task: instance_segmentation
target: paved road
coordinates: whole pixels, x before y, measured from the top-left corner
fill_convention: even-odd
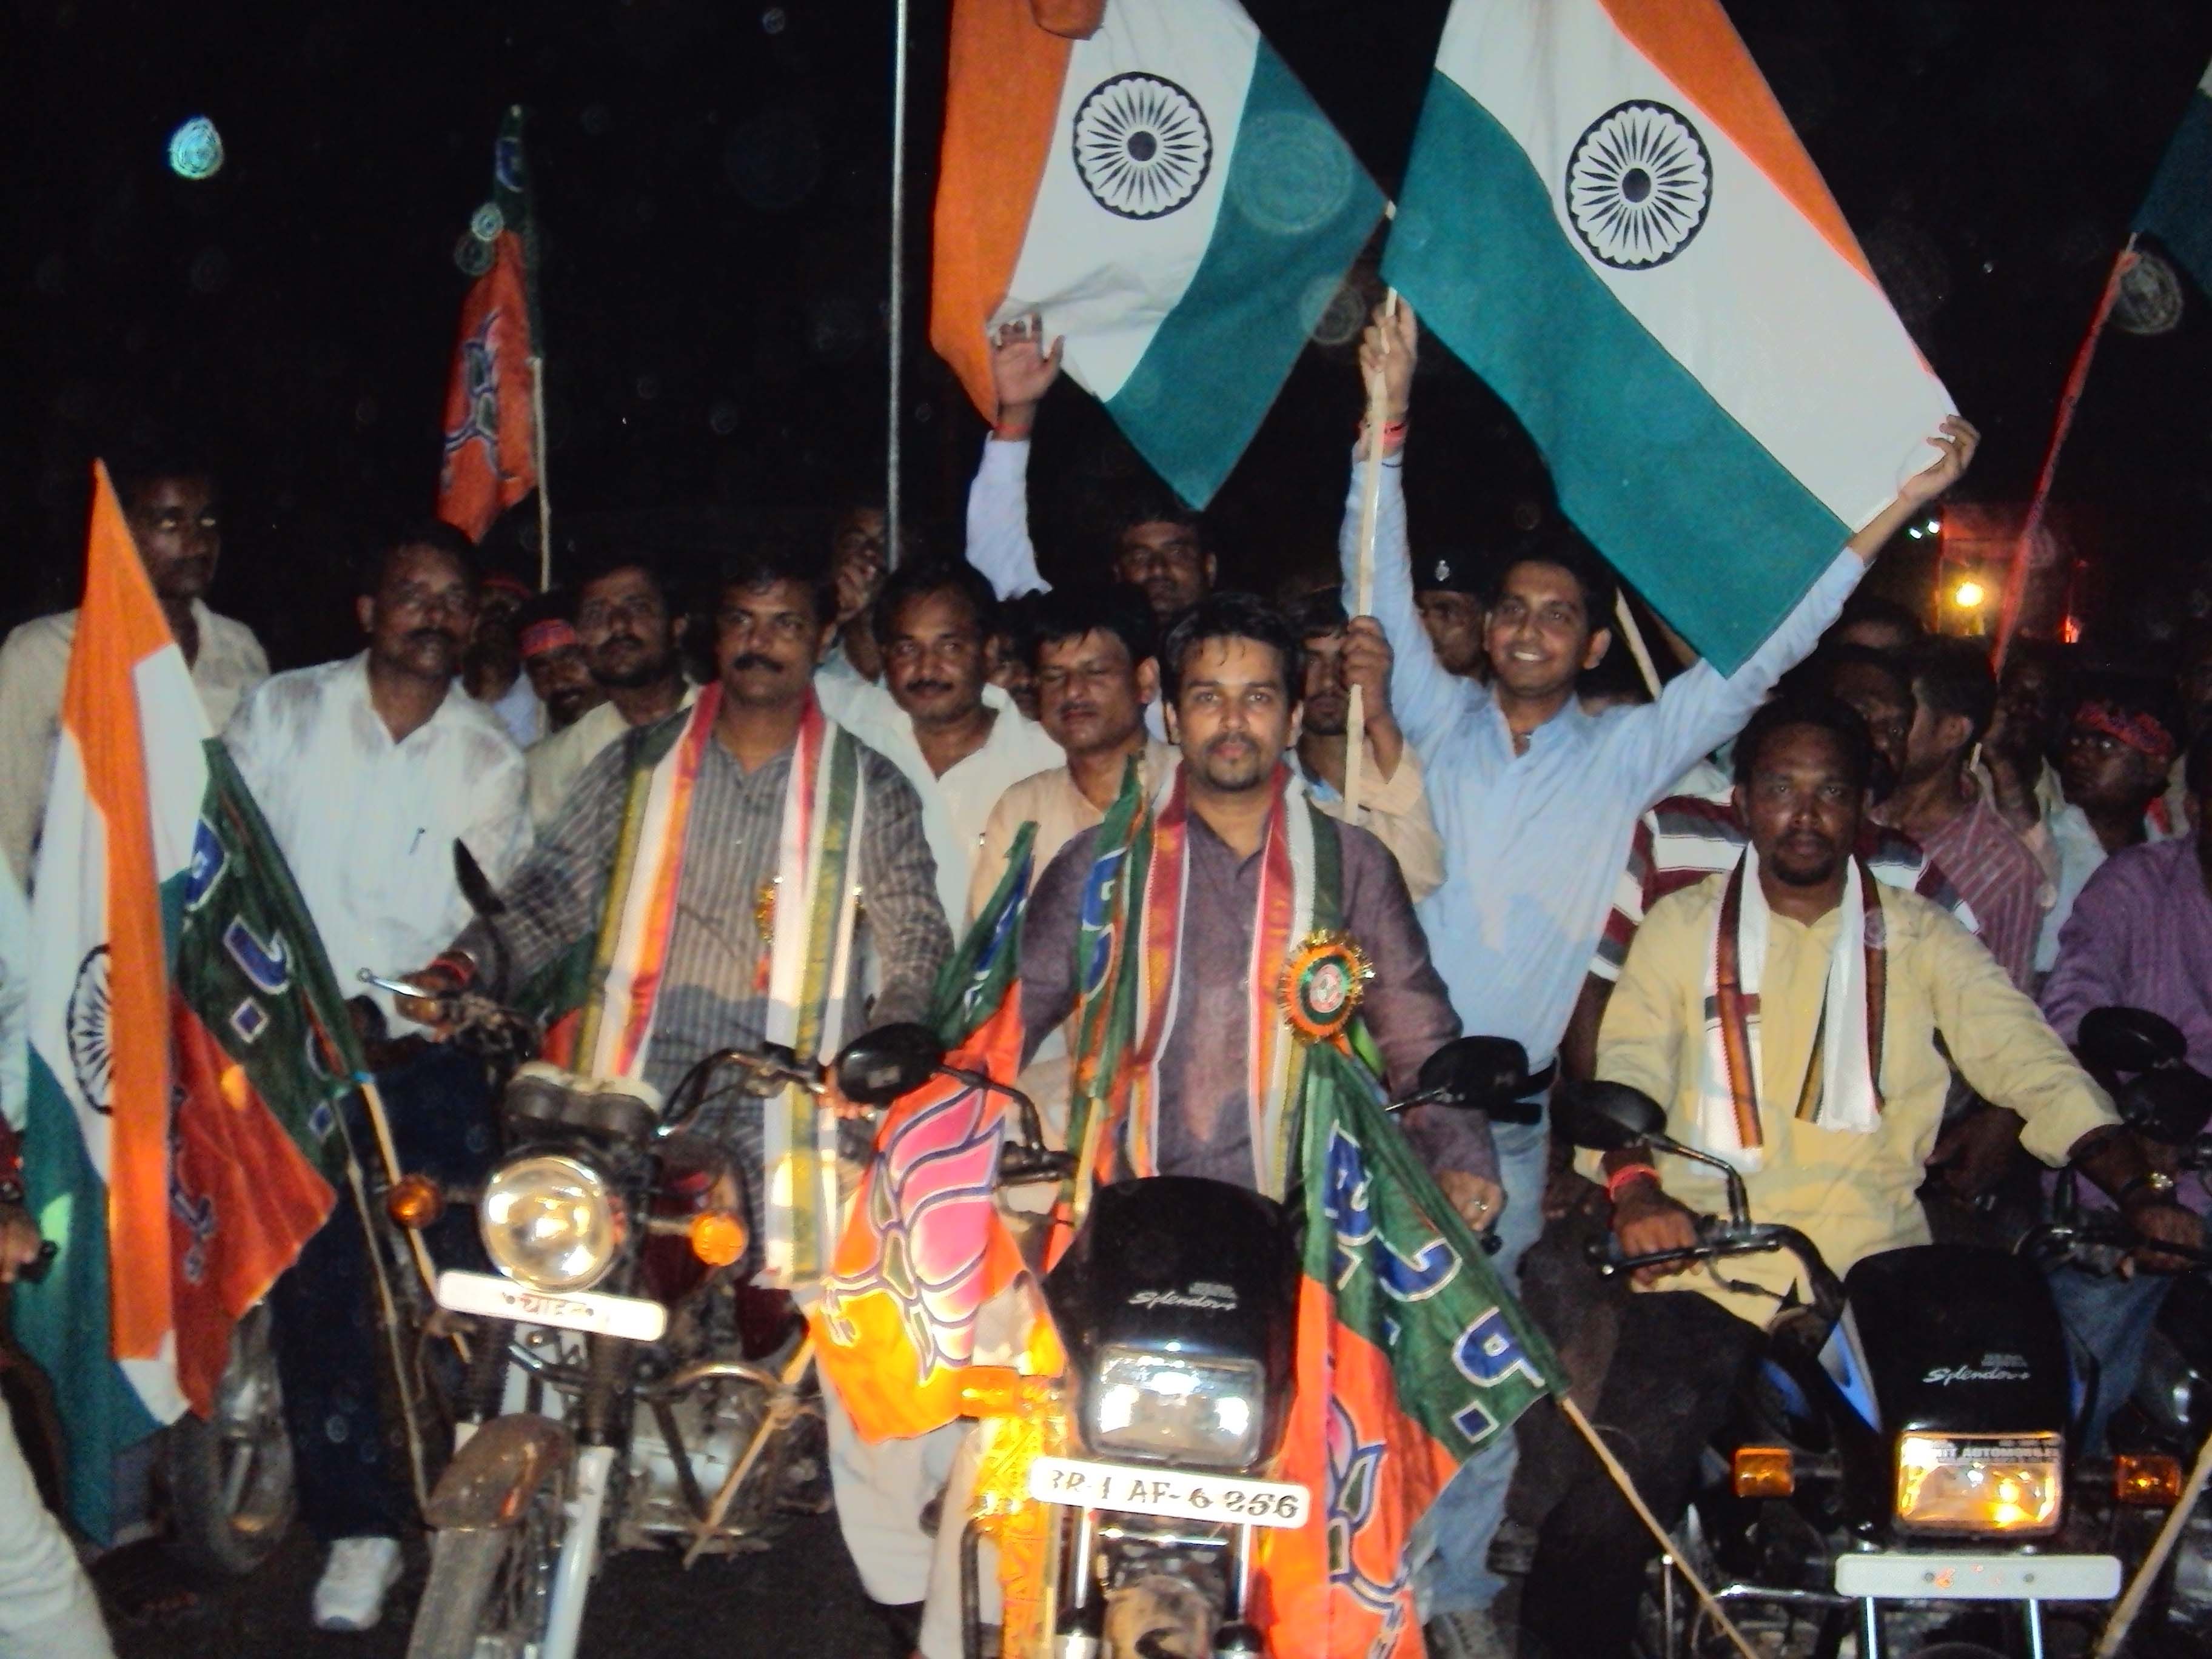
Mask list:
[[[874,1659],[892,1651],[867,1607],[832,1516],[801,1520],[772,1553],[707,1559],[687,1574],[674,1554],[633,1551],[605,1565],[592,1595],[580,1647],[587,1659]],[[196,1610],[163,1624],[115,1628],[118,1659],[403,1659],[409,1621],[427,1569],[427,1550],[418,1539],[408,1546],[409,1572],[387,1601],[385,1625],[367,1635],[325,1635],[310,1629],[307,1603],[321,1555],[310,1540],[298,1534],[253,1577],[210,1587]]]

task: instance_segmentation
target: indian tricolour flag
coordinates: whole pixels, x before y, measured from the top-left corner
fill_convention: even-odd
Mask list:
[[[1049,336],[1066,337],[1067,372],[1101,401],[1145,459],[1187,501],[1203,507],[1233,468],[1382,210],[1383,198],[1338,134],[1234,0],[1103,0],[1103,15],[1086,35],[1054,33],[1036,20],[1099,8],[1025,0],[955,0],[935,242],[931,337],[988,419],[997,414],[985,341],[991,326],[1037,311]]]
[[[1733,669],[1771,632],[1848,538],[1887,505],[1905,477],[1935,459],[1922,442],[1953,406],[1892,309],[1853,234],[1717,0],[1456,0],[1445,26],[1383,269],[1431,329],[1511,405],[1547,458],[1564,511],[1679,629],[1723,669]]]
[[[361,1061],[322,948],[250,795],[210,732],[186,665],[149,584],[104,468],[97,472],[84,597],[70,658],[33,900],[34,942],[28,1005],[31,1060],[25,1139],[27,1198],[35,1221],[61,1250],[45,1282],[16,1285],[12,1310],[17,1338],[50,1375],[69,1444],[71,1510],[95,1539],[110,1534],[109,1475],[115,1453],[189,1409],[210,1410],[236,1318],[262,1296],[331,1212],[343,1143],[333,1106]]]

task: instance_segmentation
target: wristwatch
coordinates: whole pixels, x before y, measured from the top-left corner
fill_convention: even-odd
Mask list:
[[[2124,1207],[2139,1195],[2148,1193],[2156,1202],[2172,1202],[2175,1200],[2178,1184],[2172,1176],[2158,1171],[2148,1171],[2134,1177],[2124,1183],[2113,1195],[2116,1204]]]

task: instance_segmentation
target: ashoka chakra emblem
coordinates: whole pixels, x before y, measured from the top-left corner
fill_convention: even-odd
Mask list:
[[[82,961],[65,1009],[64,1022],[67,1046],[78,1090],[88,1105],[104,1115],[112,1110],[112,1079],[111,1006],[109,990],[110,951],[104,944],[89,952]]]
[[[1094,199],[1113,214],[1133,219],[1155,219],[1188,204],[1206,180],[1213,155],[1210,128],[1201,109],[1183,88],[1160,77],[1131,71],[1106,79],[1084,99],[1073,120],[1073,155],[1079,174]]]
[[[1695,237],[1706,218],[1711,200],[1712,173],[1710,155],[1698,131],[1675,111],[1651,101],[1632,100],[1617,106],[1591,125],[1577,143],[1568,162],[1565,191],[1570,218],[1590,253],[1607,265],[1629,271],[1650,268],[1673,258]]]

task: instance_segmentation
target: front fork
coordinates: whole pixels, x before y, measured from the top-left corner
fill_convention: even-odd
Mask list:
[[[1100,1529],[1097,1510],[1074,1510],[1059,1530],[1056,1582],[1066,1589],[1054,1613],[1049,1659],[1100,1659],[1103,1653],[1105,1598],[1099,1587],[1096,1560]],[[1227,1605],[1212,1646],[1219,1659],[1264,1658],[1267,1650],[1261,1635],[1247,1619],[1251,1607],[1257,1528],[1238,1525],[1232,1531]],[[963,1588],[968,1659],[981,1659],[980,1613],[974,1566],[975,1535],[972,1525],[963,1542]]]

